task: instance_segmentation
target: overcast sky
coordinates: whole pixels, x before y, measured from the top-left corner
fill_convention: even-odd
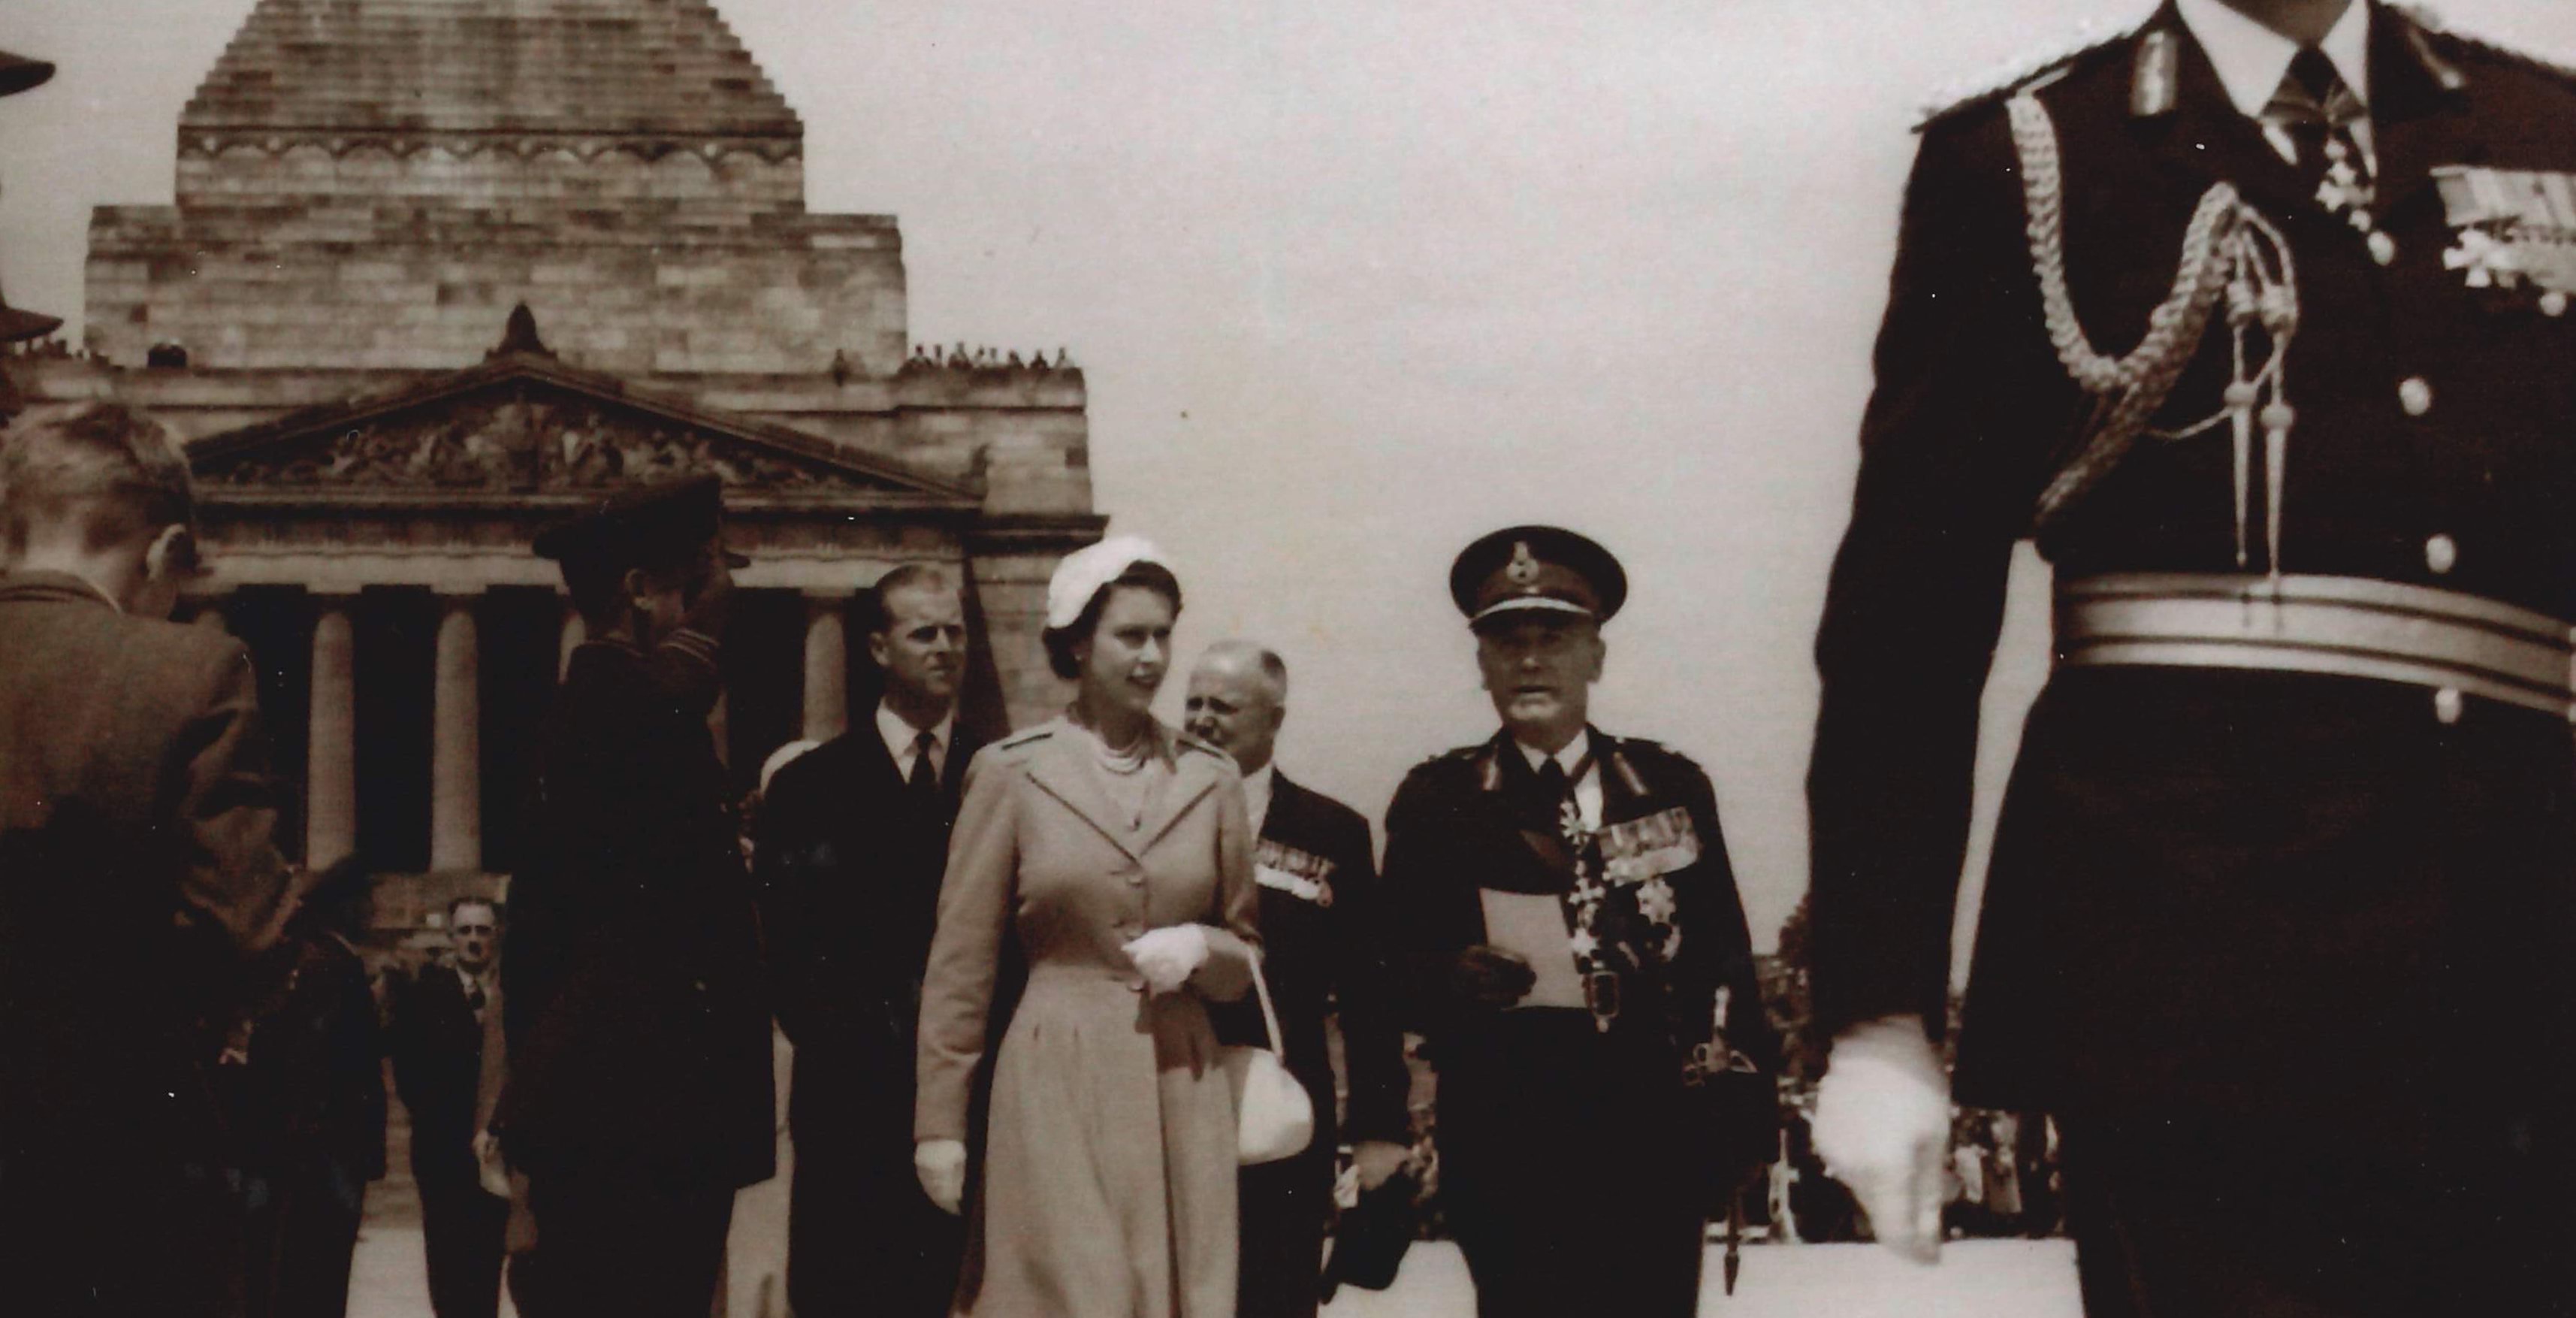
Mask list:
[[[1171,552],[1189,594],[1181,652],[1236,633],[1272,642],[1295,673],[1283,768],[1376,816],[1410,763],[1494,727],[1444,581],[1450,557],[1474,534],[1516,521],[1554,521],[1596,535],[1627,561],[1635,594],[1613,626],[1596,723],[1675,744],[1711,769],[1757,939],[1765,943],[1805,886],[1803,778],[1816,691],[1807,653],[1845,504],[1915,108],[1934,90],[2075,31],[2144,17],[2146,0],[1148,0],[716,0],[806,124],[810,205],[900,217],[915,340],[1069,349],[1088,372],[1098,507]],[[0,107],[0,282],[13,302],[77,318],[88,207],[169,201],[176,115],[254,0],[5,0],[0,47],[60,62],[53,85]],[[2044,595],[2025,586],[1990,707],[1988,786],[2009,761],[2011,725],[2041,676]],[[2447,9],[2576,48],[2576,7],[2559,0],[2452,0]]]

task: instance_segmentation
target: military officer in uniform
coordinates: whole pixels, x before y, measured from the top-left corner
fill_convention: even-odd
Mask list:
[[[1188,731],[1232,756],[1243,773],[1247,810],[1255,836],[1264,968],[1283,1037],[1275,1042],[1314,1105],[1315,1138],[1302,1155],[1241,1169],[1237,1318],[1313,1318],[1319,1307],[1322,1240],[1331,1202],[1339,1138],[1353,1140],[1356,1177],[1362,1191],[1375,1189],[1403,1169],[1410,1151],[1409,1076],[1386,982],[1373,848],[1368,823],[1352,809],[1281,774],[1273,757],[1287,710],[1288,669],[1275,651],[1243,641],[1227,641],[1208,648],[1190,675],[1186,705]],[[1327,1017],[1338,1018],[1349,1096],[1348,1123],[1337,1120],[1336,1086],[1327,1043]],[[1234,1007],[1232,1026],[1263,1030],[1259,1017]]]
[[[1438,1074],[1437,1121],[1444,1208],[1473,1275],[1481,1318],[1555,1318],[1599,1312],[1649,1318],[1695,1312],[1707,1219],[1772,1141],[1772,1052],[1745,926],[1708,777],[1685,757],[1648,741],[1611,737],[1587,726],[1588,697],[1607,653],[1599,629],[1623,604],[1627,585],[1620,564],[1596,542],[1563,529],[1523,525],[1472,543],[1451,568],[1451,595],[1474,629],[1483,681],[1504,727],[1490,740],[1433,758],[1407,775],[1388,810],[1385,879],[1408,1028],[1419,1031]]]
[[[536,1238],[528,1277],[513,1286],[531,1316],[610,1314],[703,1318],[714,1301],[736,1189],[772,1175],[775,1152],[770,1025],[753,892],[742,864],[728,783],[706,721],[720,691],[718,647],[735,558],[722,542],[720,487],[712,476],[628,491],[536,539],[535,551],[558,561],[592,638],[575,650],[535,754],[528,857],[513,880],[511,941],[501,967],[508,1065],[497,1125],[510,1165],[526,1173]]]
[[[1816,1140],[1889,1244],[1931,1256],[1948,1094],[1936,1057],[1981,698],[2015,542],[2031,537],[2056,570],[2056,669],[2029,717],[1994,848],[1957,1060],[1963,1102],[2057,1113],[2087,1312],[2105,1315],[2568,1313],[2576,1025],[2576,745],[2569,736],[2569,623],[2576,611],[2576,76],[2374,0],[2172,0],[2141,27],[1939,111],[1923,127],[1862,436],[1862,468],[1817,647],[1824,696],[1811,774],[1816,1014],[1835,1039]]]

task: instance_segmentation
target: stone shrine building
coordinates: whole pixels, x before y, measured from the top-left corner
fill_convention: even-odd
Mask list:
[[[943,562],[967,581],[975,655],[962,717],[993,732],[1046,717],[1061,697],[1038,644],[1046,581],[1059,557],[1101,534],[1088,478],[1085,380],[1062,355],[909,350],[901,235],[892,216],[815,214],[804,207],[803,125],[707,0],[260,0],[179,120],[175,204],[97,208],[86,270],[86,351],[25,354],[6,363],[35,400],[118,396],[166,418],[190,438],[214,565],[199,621],[231,629],[253,648],[281,778],[302,788],[291,833],[311,865],[355,854],[384,872],[424,877],[382,885],[385,925],[421,927],[452,892],[488,887],[514,865],[520,769],[563,658],[582,636],[552,565],[528,550],[536,530],[623,484],[714,471],[725,481],[734,543],[755,561],[739,574],[718,737],[743,788],[780,743],[833,736],[871,707],[860,593],[899,562]]]

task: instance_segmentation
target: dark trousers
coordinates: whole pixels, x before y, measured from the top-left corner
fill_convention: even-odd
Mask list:
[[[1689,1318],[1696,1310],[1709,1207],[1716,1195],[1703,1124],[1690,1121],[1677,1069],[1663,1070],[1652,1050],[1598,1034],[1588,1013],[1554,1009],[1508,1011],[1495,1035],[1472,1051],[1443,1052],[1437,1113],[1442,1202],[1475,1284],[1479,1318],[1575,1318],[1612,1313],[1624,1318]]]
[[[465,1158],[414,1159],[414,1169],[421,1199],[428,1285],[433,1312],[440,1318],[494,1318],[498,1311],[508,1202],[482,1190],[469,1152]]]
[[[2061,1119],[2067,1221],[2076,1245],[2087,1318],[2543,1318],[2576,1314],[2576,1252],[2567,1246],[2576,1223],[2563,1159],[2552,1174],[2527,1148],[2436,1159],[2394,1157],[2363,1142],[2327,1140],[2308,1130],[2250,1129],[2212,1123],[2166,1121],[2123,1123]]]
[[[121,1159],[113,1136],[52,1141],[47,1147],[0,1153],[0,1296],[7,1313],[78,1318],[231,1318],[244,1312],[243,1225],[239,1197],[218,1171]]]
[[[1241,1168],[1239,1179],[1239,1257],[1237,1318],[1314,1318],[1319,1309],[1322,1242],[1330,1211],[1334,1171],[1334,1148],[1321,1131],[1314,1146],[1293,1158]]]
[[[837,1140],[808,1120],[797,1132],[790,1196],[788,1291],[790,1305],[799,1318],[878,1318],[946,1318],[956,1293],[964,1246],[962,1219],[941,1210],[920,1191],[909,1139]]]
[[[537,1237],[533,1250],[513,1261],[513,1295],[529,1318],[589,1318],[600,1314],[623,1318],[708,1318],[721,1279],[735,1190],[730,1186],[675,1187],[558,1173],[531,1177],[531,1205]]]
[[[327,1166],[248,1178],[244,1190],[245,1248],[245,1310],[250,1318],[345,1318],[353,1255],[359,1232],[365,1183],[353,1169]]]

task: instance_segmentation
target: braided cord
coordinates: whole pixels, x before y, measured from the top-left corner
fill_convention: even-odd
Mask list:
[[[2094,421],[2070,460],[2061,467],[2039,500],[2034,527],[2043,530],[2118,464],[2169,396],[2194,354],[2216,308],[2225,300],[2248,253],[2238,250],[2248,221],[2259,222],[2229,183],[2215,183],[2202,198],[2185,233],[2180,264],[2168,297],[2150,313],[2147,333],[2128,355],[2114,360],[2095,350],[2077,315],[2069,288],[2064,253],[2064,185],[2058,139],[2048,111],[2027,91],[2006,102],[2025,181],[2028,238],[2051,344],[2074,382],[2099,400]]]

